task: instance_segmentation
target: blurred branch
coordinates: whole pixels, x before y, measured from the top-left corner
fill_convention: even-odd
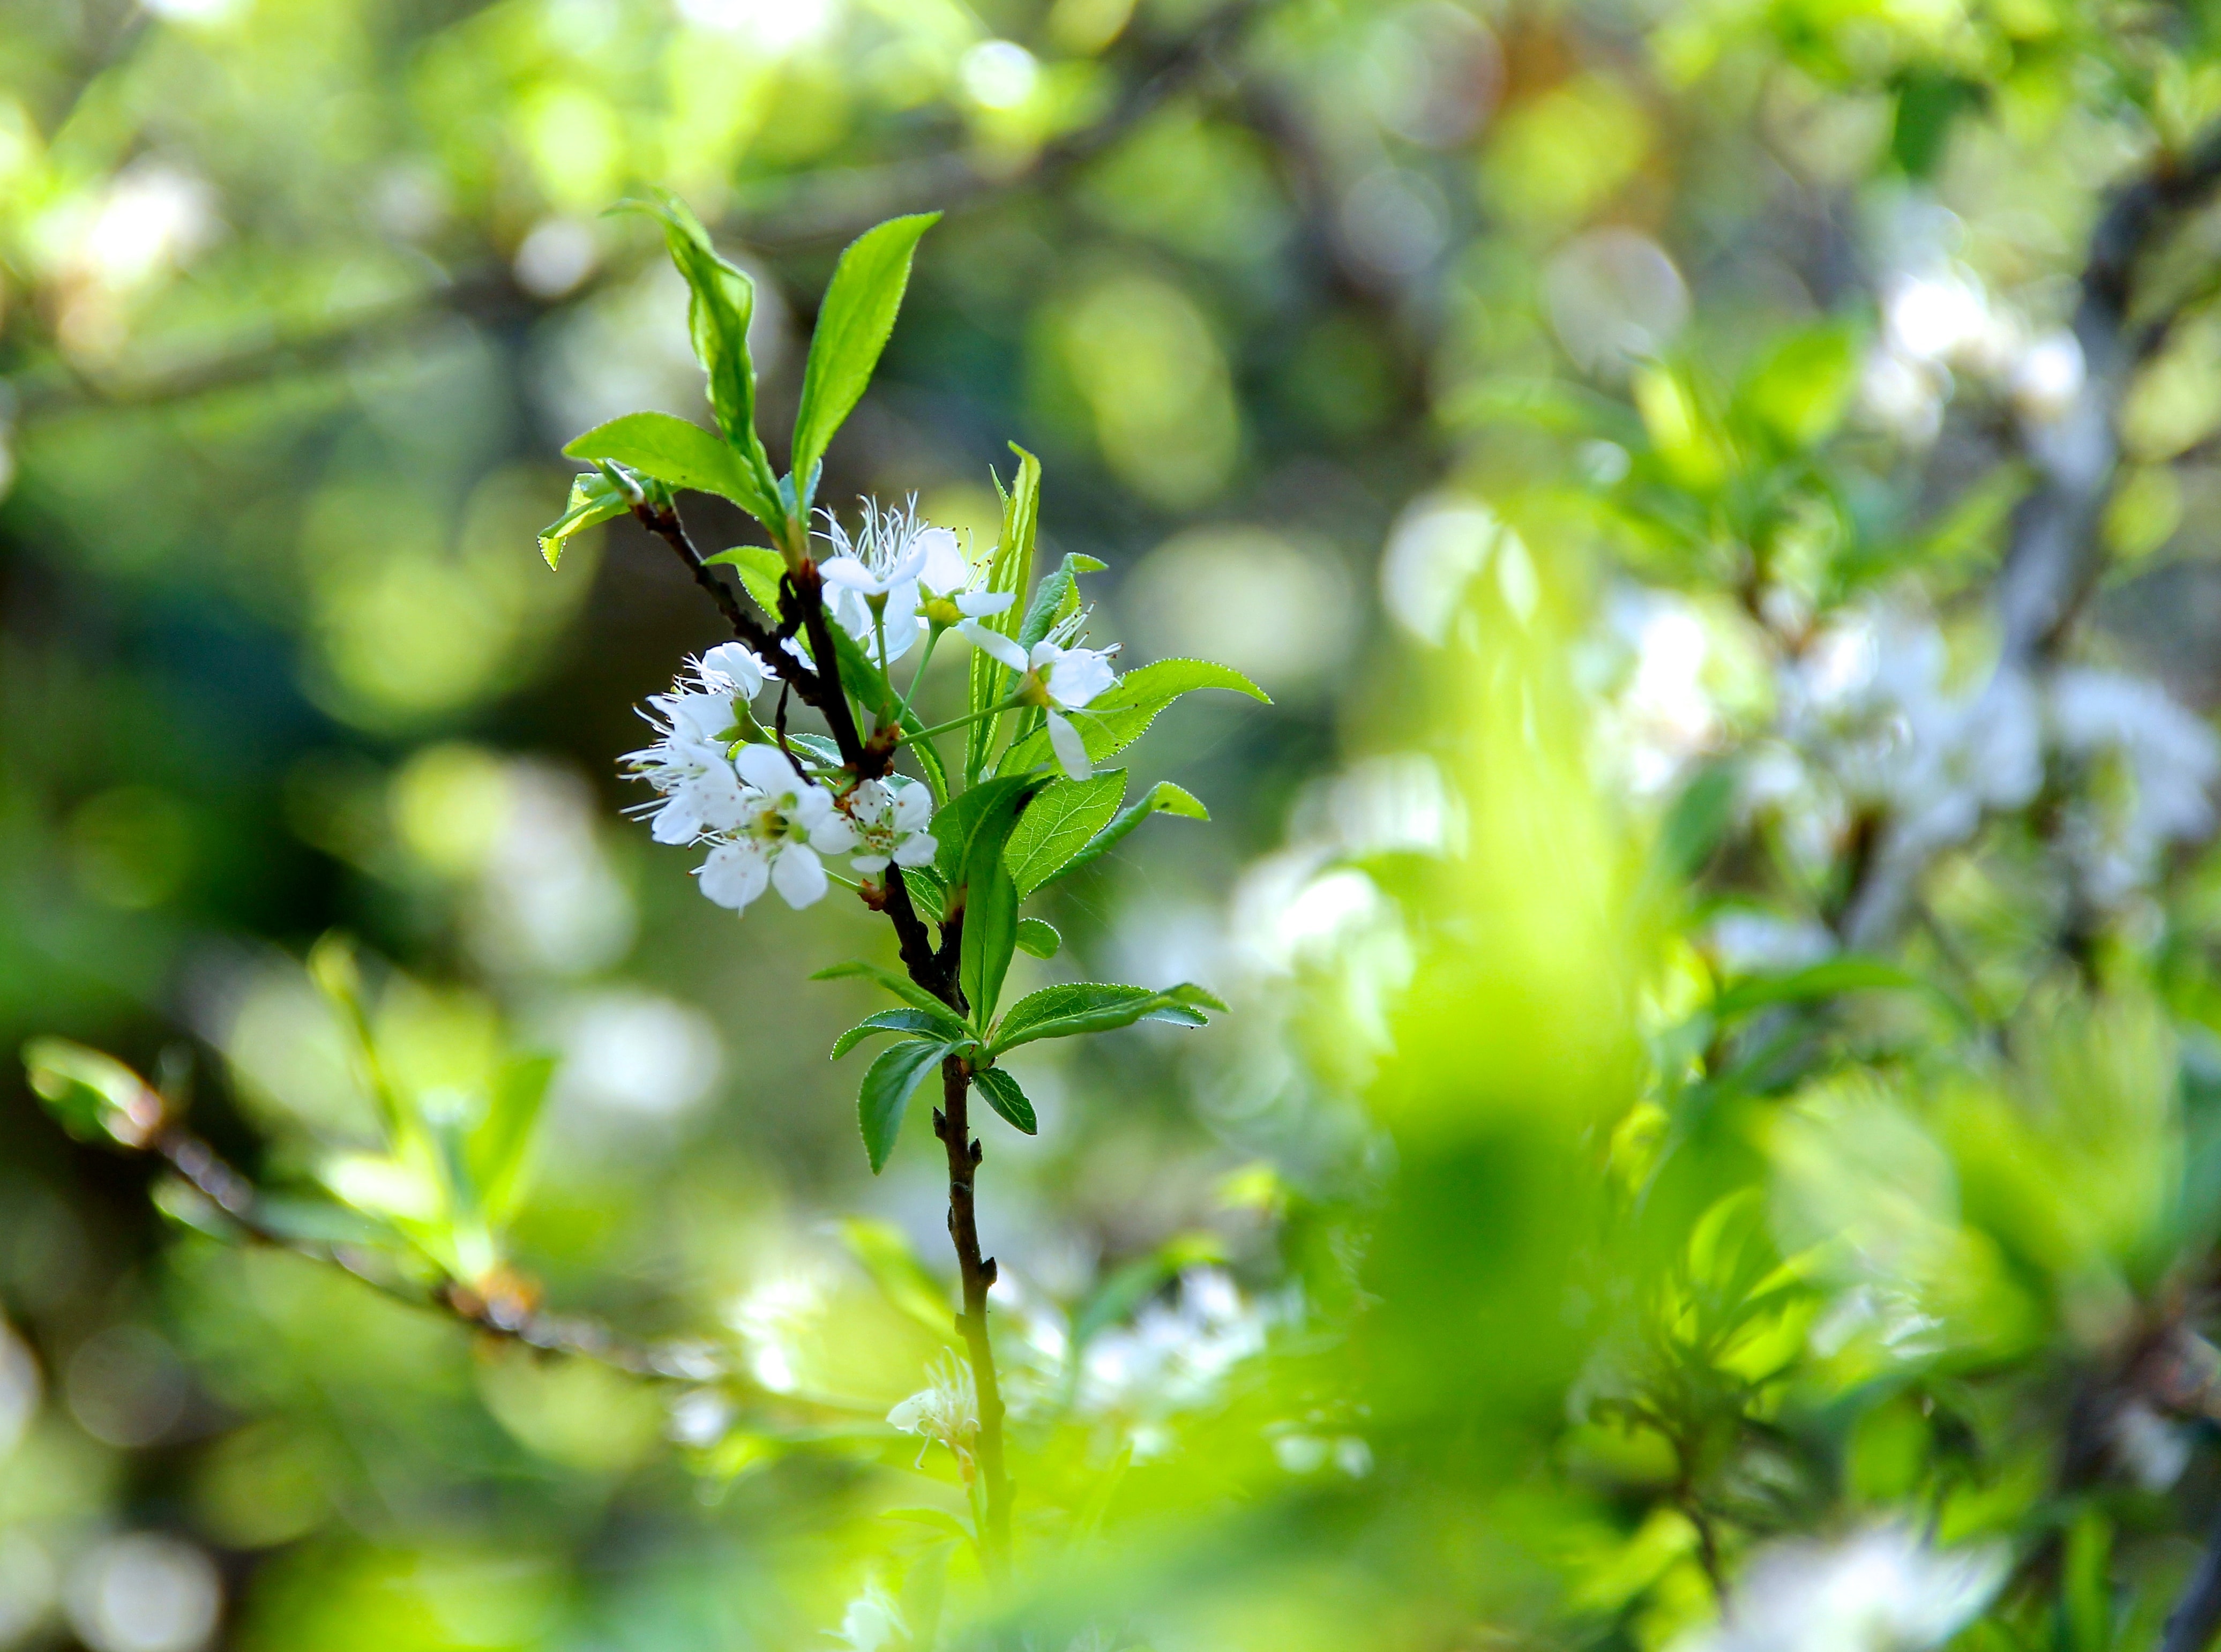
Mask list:
[[[591,1318],[547,1314],[537,1307],[530,1284],[504,1269],[500,1278],[472,1284],[444,1278],[422,1293],[365,1265],[365,1260],[347,1245],[306,1241],[271,1214],[253,1184],[200,1137],[166,1118],[135,1144],[160,1156],[198,1198],[212,1207],[194,1225],[221,1229],[253,1243],[341,1268],[388,1296],[415,1307],[435,1309],[481,1332],[535,1349],[591,1359],[637,1376],[697,1383],[735,1374],[699,1343],[645,1343],[624,1337]]]
[[[2143,175],[2113,190],[2092,233],[2072,329],[2085,366],[2081,389],[2059,419],[2028,429],[2023,440],[2037,480],[2015,511],[1993,601],[2000,629],[2000,657],[1989,692],[2010,692],[2051,664],[2093,588],[2101,567],[2098,530],[2119,460],[2117,416],[2134,372],[2162,345],[2180,311],[2180,303],[2147,319],[2135,316],[2137,274],[2140,261],[2187,214],[2204,205],[2221,186],[2221,128],[2215,128],[2186,153],[2163,152]],[[1887,832],[1845,900],[1838,927],[1847,946],[1873,948],[1898,928],[1936,846],[1891,842]]]
[[[1136,52],[1125,67],[1126,89],[1112,110],[1099,121],[1042,146],[1023,167],[1007,172],[984,167],[972,153],[956,150],[882,166],[811,175],[804,183],[811,203],[791,211],[737,214],[721,227],[736,241],[773,252],[854,235],[892,215],[935,206],[959,211],[1023,187],[1049,185],[1106,151],[1163,103],[1211,70],[1265,6],[1265,0],[1232,0],[1188,36]],[[264,339],[230,352],[143,377],[103,379],[60,360],[16,381],[20,417],[24,423],[91,406],[127,408],[158,406],[335,365],[359,348],[401,344],[451,316],[490,324],[514,324],[576,302],[622,273],[611,268],[551,305],[521,291],[505,267],[495,266],[360,314],[335,327]]]

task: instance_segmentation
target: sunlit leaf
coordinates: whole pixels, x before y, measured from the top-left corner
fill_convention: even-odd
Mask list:
[[[863,234],[843,252],[821,306],[809,356],[794,432],[792,468],[796,477],[808,479],[822,454],[866,389],[892,329],[904,293],[917,241],[940,218],[937,211],[892,219]]]

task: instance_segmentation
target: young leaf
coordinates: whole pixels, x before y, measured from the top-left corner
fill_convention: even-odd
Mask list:
[[[1038,521],[1041,469],[1035,456],[1011,444],[1021,462],[1010,491],[1004,496],[1001,537],[991,563],[985,588],[989,592],[1023,594],[1030,579]],[[1011,673],[984,648],[970,652],[969,711],[977,716],[1007,696]],[[967,781],[976,780],[985,768],[1001,718],[983,716],[967,730],[965,769]],[[1016,604],[981,623],[1004,635],[1015,635],[1021,621]]]
[[[1060,948],[1061,936],[1054,926],[1039,918],[1023,917],[1018,921],[1016,941],[1017,948],[1033,956],[1044,959],[1054,957]]]
[[[1216,663],[1185,659],[1159,660],[1126,674],[1084,709],[1068,715],[1081,732],[1090,760],[1100,763],[1145,733],[1158,714],[1183,694],[1212,687],[1241,692],[1269,705],[1270,697],[1239,672]],[[1051,752],[1046,729],[1037,729],[1013,743],[998,765],[999,774],[1020,773],[1050,760]]]
[[[1004,1069],[995,1067],[980,1070],[973,1074],[976,1085],[995,1111],[1020,1131],[1029,1136],[1037,1134],[1037,1122],[1034,1109],[1014,1078]]]
[[[914,1006],[877,1012],[839,1036],[828,1059],[838,1061],[859,1044],[883,1031],[899,1031],[934,1036],[947,1040],[960,1040],[971,1037],[970,1029],[947,1010],[931,1011]]]
[[[860,961],[852,961],[816,972],[810,979],[823,980],[860,976],[872,979],[921,1010],[955,1017],[945,1004],[907,977]]]
[[[1078,610],[1079,604],[1077,580],[1079,575],[1102,570],[1108,565],[1093,557],[1077,553],[1066,554],[1058,568],[1042,580],[1027,610],[1017,639],[1027,650],[1044,639],[1055,624]]]
[[[521,1203],[528,1184],[533,1137],[557,1062],[550,1056],[527,1056],[507,1061],[497,1076],[485,1115],[471,1131],[467,1144],[467,1163],[472,1176],[481,1191],[487,1217],[497,1224],[507,1223]]]
[[[755,375],[747,339],[755,296],[750,277],[717,255],[704,228],[685,203],[666,191],[657,191],[654,201],[621,203],[619,210],[645,210],[663,222],[668,252],[690,288],[689,329],[695,354],[707,374],[709,397],[718,429],[741,458],[754,481],[753,493],[765,509],[732,495],[776,534],[781,516],[774,477],[754,426]]]
[[[1123,770],[1108,770],[1082,782],[1060,778],[1049,782],[1033,800],[1013,829],[1004,848],[1004,860],[1021,899],[1052,879],[1110,822],[1122,800],[1127,777]]]
[[[929,213],[894,218],[867,231],[844,250],[821,306],[809,356],[794,433],[792,465],[795,476],[808,479],[830,440],[862,395],[892,329],[907,284],[917,242],[941,216]]]
[[[109,1139],[126,1147],[144,1148],[161,1124],[166,1111],[163,1098],[132,1069],[103,1053],[58,1037],[40,1037],[25,1045],[23,1057],[29,1085],[69,1134],[81,1140]]]
[[[778,510],[740,454],[699,426],[663,412],[644,411],[623,416],[582,434],[564,447],[564,454],[576,459],[615,461],[677,486],[724,496],[768,524]]]
[[[991,1055],[1043,1038],[1073,1036],[1123,1027],[1145,1018],[1187,1026],[1206,1025],[1204,1009],[1223,1011],[1223,1003],[1203,989],[1188,983],[1160,992],[1126,985],[1079,983],[1047,987],[1017,1002],[997,1029],[990,1047]]]
[[[551,569],[556,569],[568,538],[598,523],[627,513],[629,502],[608,476],[597,471],[587,471],[573,478],[565,510],[558,519],[539,532],[539,550]]]
[[[947,1046],[934,1041],[905,1041],[882,1052],[867,1072],[859,1096],[860,1124],[873,1173],[880,1173],[892,1152],[910,1098],[931,1069],[947,1052]]]
[[[846,1248],[873,1279],[891,1304],[937,1335],[947,1337],[954,1329],[954,1319],[946,1291],[921,1262],[900,1229],[892,1223],[858,1217],[842,1219],[837,1226]]]
[[[1159,782],[1142,800],[1121,811],[1050,874],[1060,878],[1078,870],[1101,857],[1152,813],[1165,813],[1185,818],[1209,821],[1208,810],[1191,794],[1170,781]]]
[[[944,916],[947,904],[947,887],[930,867],[895,868],[910,894],[914,909],[922,918],[931,923],[939,923]]]
[[[1015,776],[986,781],[959,795],[938,811],[932,821],[932,834],[937,842],[934,868],[950,885],[961,882],[973,854],[973,839],[983,831],[993,833],[999,846],[1011,829],[1010,816],[1017,799],[1037,784],[1032,776]]]
[[[1000,858],[1001,845],[981,838],[967,873],[967,892],[960,952],[959,981],[976,1023],[984,1028],[990,1021],[1017,942],[1017,892]]]

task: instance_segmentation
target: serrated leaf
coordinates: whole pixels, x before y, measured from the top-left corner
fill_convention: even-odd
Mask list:
[[[792,464],[795,475],[808,479],[822,454],[866,389],[892,329],[904,293],[917,241],[941,216],[936,212],[898,216],[867,231],[843,251],[821,306],[807,363],[794,432]]]
[[[981,839],[967,870],[967,895],[960,948],[960,985],[976,1024],[984,1027],[990,1022],[1017,945],[1018,896],[1001,859],[1001,845]]]
[[[978,1070],[973,1076],[976,1086],[997,1113],[1020,1131],[1029,1136],[1037,1134],[1037,1121],[1032,1104],[1011,1074],[998,1067]]]
[[[910,1098],[947,1051],[943,1043],[932,1041],[904,1041],[882,1052],[866,1073],[859,1095],[859,1123],[873,1174],[880,1173],[893,1148]]]
[[[712,433],[688,421],[663,412],[644,411],[624,415],[586,431],[565,446],[563,454],[575,459],[613,461],[676,486],[726,497],[760,519],[776,510],[739,453]]]
[[[944,917],[947,903],[947,889],[936,873],[930,867],[892,868],[899,875],[910,897],[914,910],[926,921],[938,923]]]
[[[935,1013],[954,1016],[954,1012],[925,989],[904,976],[861,961],[851,961],[816,972],[810,979],[825,980],[857,977],[872,979],[916,1007]]]
[[[657,190],[651,202],[622,202],[615,210],[644,210],[662,222],[669,254],[690,288],[689,332],[695,355],[707,375],[709,400],[719,430],[751,477],[749,491],[755,503],[731,495],[776,535],[784,516],[771,467],[754,427],[755,375],[747,339],[755,297],[751,278],[717,254],[704,226],[683,201],[667,191]]]
[[[1039,784],[1032,776],[1013,776],[981,782],[951,800],[935,815],[930,828],[937,847],[933,868],[951,886],[962,881],[976,835],[983,830],[993,833],[1000,842],[1010,829],[1009,815],[1017,798]]]
[[[1057,569],[1042,579],[1028,608],[1017,635],[1021,646],[1028,649],[1044,639],[1054,625],[1078,610],[1080,602],[1077,583],[1079,575],[1102,570],[1108,565],[1092,556],[1074,553],[1065,555]]]
[[[1205,1010],[1224,1011],[1224,1004],[1205,990],[1187,983],[1161,992],[1119,984],[1073,983],[1044,988],[1017,1002],[996,1029],[989,1047],[991,1056],[1040,1039],[1079,1036],[1126,1027],[1145,1018],[1188,1026],[1206,1025]]]
[[[629,511],[629,500],[608,476],[598,471],[587,471],[573,478],[564,512],[537,535],[540,552],[551,569],[556,569],[568,539],[583,530]]]
[[[1004,860],[1022,898],[1054,878],[1117,814],[1128,778],[1123,770],[1109,770],[1081,782],[1059,777],[1042,787],[1014,826],[1004,848]]]
[[[1081,733],[1091,761],[1101,762],[1138,738],[1161,711],[1183,695],[1203,689],[1223,689],[1245,694],[1266,704],[1271,698],[1238,671],[1211,662],[1183,658],[1155,661],[1121,678],[1087,707],[1067,715]],[[1014,743],[998,766],[998,773],[1007,775],[1024,772],[1050,760],[1052,754],[1046,729],[1037,728]]]
[[[1121,811],[1051,874],[1060,878],[1077,871],[1099,859],[1152,813],[1167,813],[1179,817],[1209,821],[1210,816],[1203,804],[1183,789],[1168,781],[1158,783],[1142,800]]]
[[[1000,540],[990,564],[985,591],[1023,597],[1030,580],[1037,534],[1041,477],[1039,460],[1013,442],[1010,447],[1021,462],[1010,490],[1003,497],[1004,514]],[[1012,675],[1009,669],[984,649],[973,648],[970,657],[968,710],[977,716],[1008,696]],[[982,716],[967,729],[965,768],[967,781],[975,781],[985,768],[1003,718]],[[982,623],[1002,635],[1015,636],[1023,621],[1016,601],[998,615],[988,616]]]
[[[970,1037],[970,1029],[950,1011],[911,1006],[878,1012],[841,1034],[833,1047],[829,1060],[839,1061],[860,1043],[882,1032],[897,1031],[930,1036],[954,1041]]]
[[[1018,921],[1017,938],[1017,948],[1035,957],[1047,959],[1055,956],[1061,945],[1061,935],[1054,926],[1039,918],[1023,917]]]

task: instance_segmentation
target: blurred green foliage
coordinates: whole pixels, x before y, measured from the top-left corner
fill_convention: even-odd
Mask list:
[[[2221,69],[2209,9],[2089,0],[0,0],[0,1032],[27,1057],[0,1110],[0,1643],[130,1651],[674,1647],[1968,1649],[2188,1649],[2214,1505],[2221,1091],[2211,706],[2221,698],[2214,178]],[[804,973],[867,948],[766,903],[737,927],[618,817],[634,704],[719,631],[682,569],[623,520],[534,554],[572,484],[560,444],[638,408],[708,422],[680,281],[648,219],[603,210],[658,185],[686,197],[758,286],[748,331],[769,430],[803,397],[801,346],[841,245],[885,217],[939,210],[877,381],[825,454],[824,502],[871,490],[994,544],[1012,439],[1043,460],[1042,548],[1095,557],[1126,665],[1207,652],[1273,693],[1168,713],[1127,797],[1200,798],[1213,830],[1153,822],[1149,866],[1116,850],[1049,894],[1060,951],[1016,960],[1010,995],[1088,976],[1203,982],[1234,1005],[1211,1029],[1019,1051],[1041,1137],[990,1136],[981,1205],[1016,1428],[1020,1566],[1005,1589],[984,1582],[952,1454],[892,1426],[952,1340],[935,1155],[914,1127],[874,1182],[854,1150],[852,1075],[823,1054],[875,1000]],[[259,1204],[178,1154],[181,1119],[252,1176]],[[737,510],[687,498],[704,546],[754,541]],[[965,703],[954,650],[925,685],[935,716]]]

